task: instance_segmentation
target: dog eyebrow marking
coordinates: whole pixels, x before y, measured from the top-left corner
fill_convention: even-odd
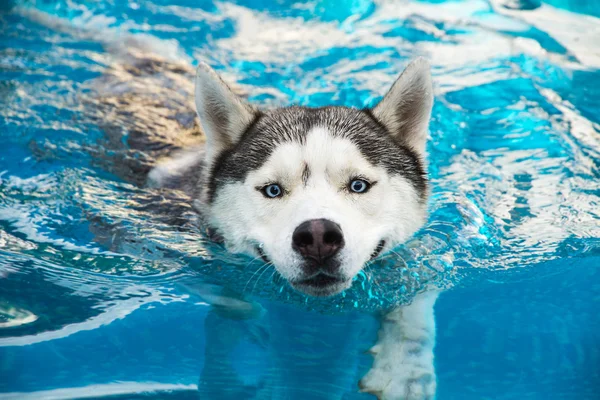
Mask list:
[[[307,164],[305,162],[302,174],[302,181],[305,187],[307,184],[308,180],[310,176],[310,170]]]

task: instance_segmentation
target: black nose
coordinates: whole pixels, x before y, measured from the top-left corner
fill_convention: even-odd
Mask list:
[[[297,227],[294,232],[292,238],[292,248],[305,258],[321,265],[338,253],[344,247],[344,240],[341,228],[338,224],[326,219],[312,219],[304,222]]]

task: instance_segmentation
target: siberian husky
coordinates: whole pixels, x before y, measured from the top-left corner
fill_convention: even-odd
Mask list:
[[[333,106],[320,108],[294,107],[260,110],[236,95],[214,70],[204,63],[197,68],[195,82],[195,106],[207,142],[177,153],[150,171],[147,182],[154,187],[173,187],[186,191],[204,221],[231,252],[259,257],[274,268],[295,289],[310,296],[332,296],[347,289],[364,265],[407,239],[425,223],[428,192],[425,149],[433,100],[429,63],[423,59],[416,59],[405,69],[382,100],[374,108],[360,109]],[[433,311],[437,290],[420,293],[409,305],[397,308],[383,318],[378,343],[371,349],[374,359],[372,368],[359,383],[360,389],[381,399],[434,399],[436,384],[433,359],[435,329]]]

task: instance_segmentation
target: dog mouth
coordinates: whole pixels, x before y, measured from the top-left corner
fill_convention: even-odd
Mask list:
[[[265,253],[261,245],[257,245],[259,246],[256,246],[256,250],[259,255],[264,262],[268,264],[269,263],[271,263],[271,261]]]
[[[372,260],[379,256],[385,246],[386,242],[385,240],[380,240],[380,241],[372,253],[371,252],[370,260]]]
[[[344,280],[338,277],[333,276],[323,273],[319,273],[311,277],[295,282],[296,284],[321,289],[337,284],[345,282]]]
[[[323,272],[319,272],[309,277],[300,280],[290,281],[290,284],[294,287],[307,294],[315,296],[328,296],[340,292],[343,288],[348,286],[349,280],[339,276],[330,275]],[[385,247],[386,242],[384,239],[380,240],[370,256],[370,260],[372,260],[379,256]],[[262,246],[257,244],[256,248],[256,252],[265,263],[271,263],[270,259],[266,254]]]
[[[349,280],[340,277],[328,275],[328,274],[320,272],[308,278],[291,282],[291,285],[296,289],[311,296],[322,297],[330,296],[338,293],[345,289],[348,285]]]

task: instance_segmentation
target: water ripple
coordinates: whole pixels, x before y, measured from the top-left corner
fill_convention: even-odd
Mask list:
[[[53,330],[65,335],[77,321],[60,319],[55,310],[36,310],[14,290],[24,275],[36,281],[33,292],[61,293],[59,304],[73,304],[70,311],[94,326],[148,303],[198,296],[205,302],[220,301],[210,285],[225,286],[246,296],[276,299],[327,312],[376,309],[405,301],[427,281],[446,287],[474,274],[534,267],[553,260],[597,255],[600,235],[600,122],[595,111],[600,103],[600,64],[594,41],[600,28],[599,19],[543,5],[524,12],[497,1],[430,2],[340,1],[324,2],[241,5],[229,2],[166,5],[159,1],[121,2],[113,7],[101,2],[93,9],[67,1],[17,6],[1,15],[0,99],[1,107],[0,210],[1,286],[10,289],[7,310],[20,315],[55,315],[45,322],[29,322],[30,336]],[[307,299],[290,290],[275,274],[255,274],[262,264],[216,249],[195,224],[197,218],[183,195],[142,188],[136,178],[164,153],[191,144],[163,132],[197,132],[191,101],[192,60],[203,59],[220,67],[222,73],[253,101],[271,105],[294,103],[317,106],[331,103],[358,107],[376,102],[408,60],[419,54],[431,59],[436,89],[429,147],[433,188],[429,222],[415,238],[360,275],[354,287],[332,303]],[[135,139],[149,131],[161,139],[157,148],[145,153],[135,146]],[[114,100],[129,96],[130,101],[115,108]],[[165,208],[178,209],[177,222]],[[497,282],[511,275],[493,275]]]

